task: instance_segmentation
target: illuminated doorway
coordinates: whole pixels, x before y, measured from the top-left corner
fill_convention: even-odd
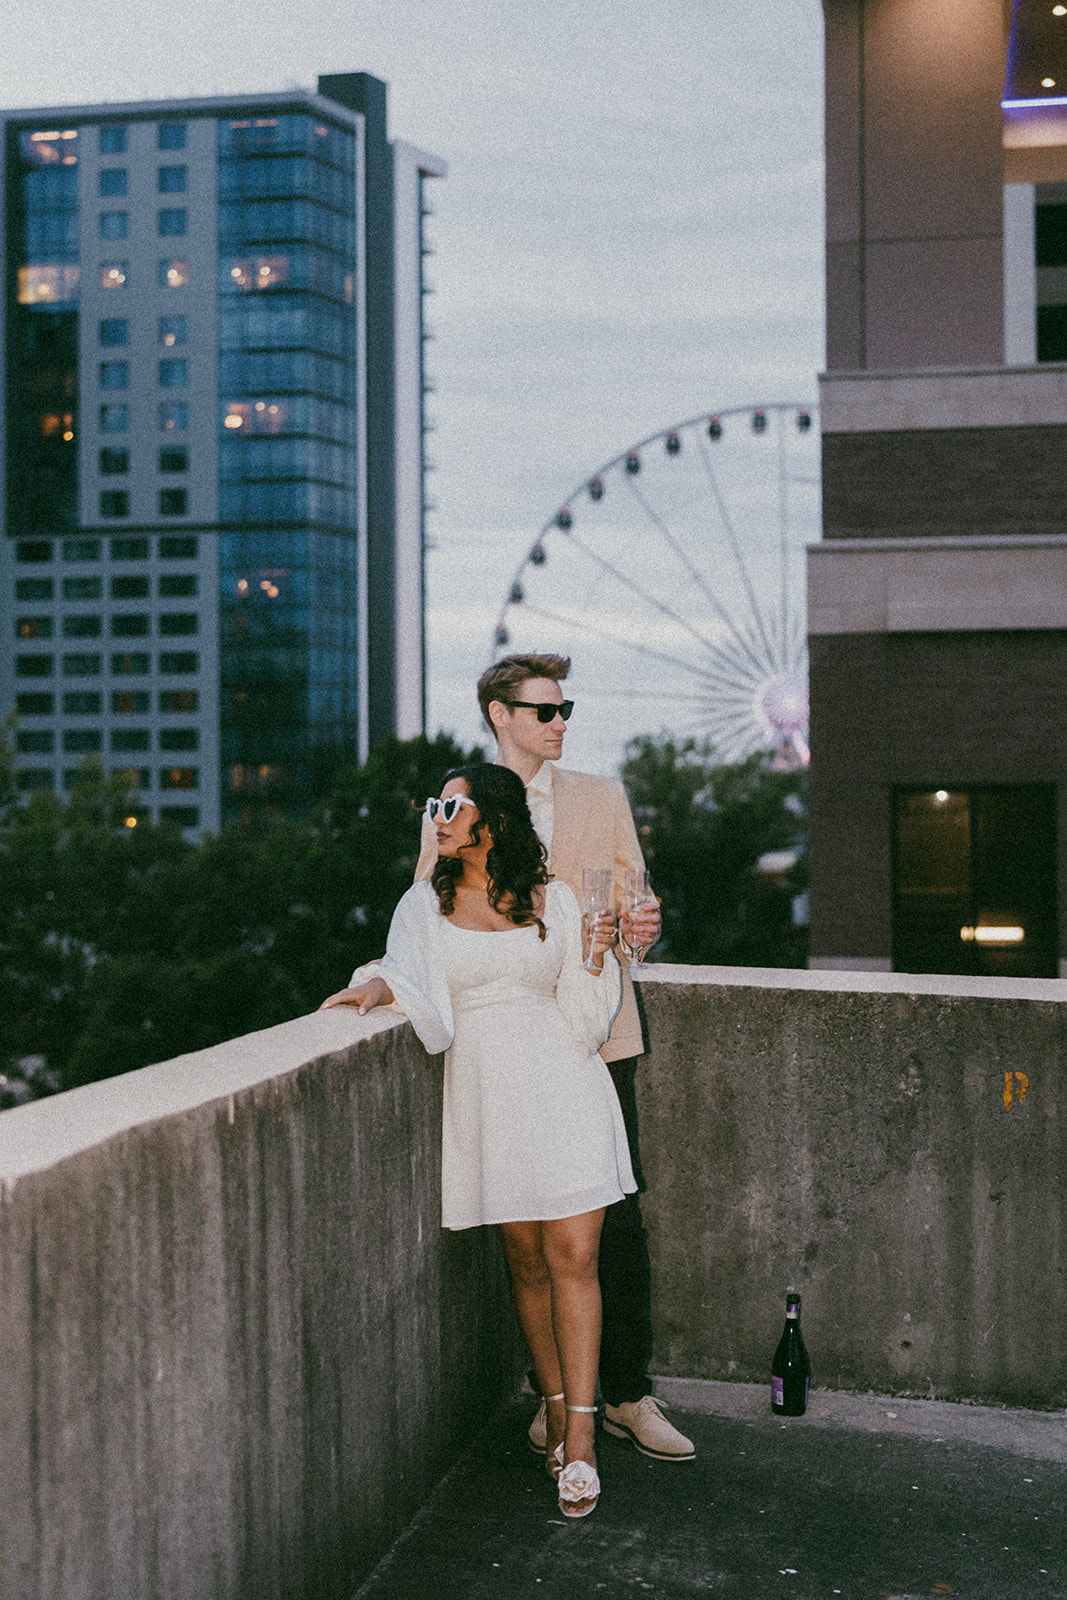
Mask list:
[[[898,788],[893,795],[893,967],[894,971],[993,976],[1057,977],[1058,973],[1056,881],[1056,799],[1052,784],[958,788]]]

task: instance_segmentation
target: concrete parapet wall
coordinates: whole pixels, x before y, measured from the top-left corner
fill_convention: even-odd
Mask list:
[[[1040,980],[977,980],[880,974],[768,972],[662,966],[640,985],[652,1048],[638,1070],[638,1091],[654,1289],[655,1371],[676,1376],[766,1381],[789,1286],[803,1293],[805,1332],[818,1385],[1042,1407],[1067,1404],[1061,1345],[1067,1310],[1067,1118],[1066,983]]]
[[[449,1236],[439,1230],[440,1063],[428,1061],[406,1023],[334,1010],[0,1116],[0,1600],[347,1600],[500,1398],[513,1390],[522,1362],[498,1249],[487,1229]],[[655,1371],[683,1377],[765,1382],[788,1285],[801,1289],[817,1384],[1040,1406],[1065,1404],[1060,1334],[1067,1314],[1065,983],[659,966],[640,985],[652,1047],[637,1073],[654,1285]]]
[[[0,1116],[0,1434],[0,1598],[6,1600],[346,1600],[517,1377],[518,1345],[496,1241],[486,1231],[443,1235],[439,1225],[440,1061],[429,1062],[406,1023],[334,1010]]]

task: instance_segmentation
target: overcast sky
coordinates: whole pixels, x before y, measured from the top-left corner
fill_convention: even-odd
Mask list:
[[[822,355],[822,9],[818,0],[546,0],[527,8],[500,0],[253,0],[224,4],[203,0],[87,0],[43,11],[34,0],[5,0],[0,99],[8,107],[254,91],[313,84],[319,72],[369,70],[389,82],[391,133],[444,157],[450,176],[435,188],[432,368],[436,381],[430,565],[431,731],[444,725],[469,742],[479,735],[469,684],[489,659],[492,628],[517,562],[570,487],[635,440],[703,410],[789,398],[813,401]],[[582,755],[576,721],[567,756]]]

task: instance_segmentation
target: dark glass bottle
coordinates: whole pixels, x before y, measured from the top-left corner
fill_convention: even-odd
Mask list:
[[[771,1369],[771,1389],[772,1411],[782,1416],[802,1416],[806,1409],[811,1372],[811,1363],[800,1328],[801,1296],[790,1292],[786,1297],[786,1318],[783,1332],[773,1357]]]

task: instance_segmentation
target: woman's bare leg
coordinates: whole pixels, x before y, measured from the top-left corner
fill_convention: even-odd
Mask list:
[[[553,1327],[552,1283],[543,1247],[543,1223],[536,1221],[500,1224],[497,1228],[509,1267],[513,1296],[522,1330],[527,1342],[540,1388],[545,1398],[563,1393],[564,1385]],[[564,1438],[565,1422],[564,1402],[547,1401],[547,1447],[549,1456]]]
[[[599,1240],[604,1214],[602,1209],[543,1223],[543,1251],[551,1281],[552,1324],[567,1406],[594,1406],[600,1343],[601,1304],[597,1270]],[[564,1463],[580,1459],[595,1465],[594,1434],[595,1416],[590,1412],[567,1411]]]

